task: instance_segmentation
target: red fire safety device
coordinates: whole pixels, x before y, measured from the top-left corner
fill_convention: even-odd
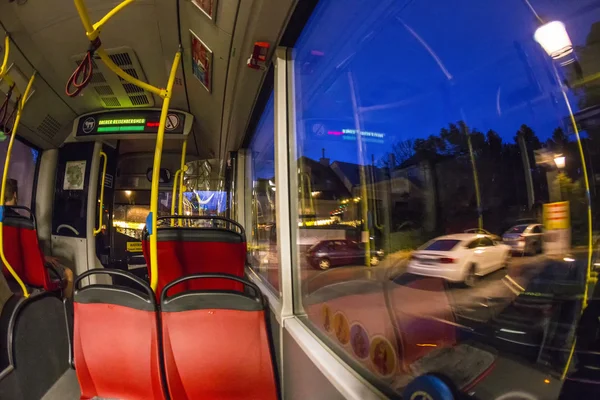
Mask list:
[[[255,42],[252,54],[251,55],[247,62],[248,67],[258,70],[264,70],[265,68],[266,59],[267,55],[270,45],[268,42]]]

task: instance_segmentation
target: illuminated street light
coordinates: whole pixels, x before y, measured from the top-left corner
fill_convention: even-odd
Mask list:
[[[133,191],[127,190],[126,189],[125,194],[127,197],[131,196],[132,192]]]
[[[573,53],[573,46],[565,27],[563,23],[559,21],[552,21],[541,26],[537,29],[534,35],[534,39],[542,46],[549,56],[554,59],[558,59]]]
[[[564,168],[566,164],[566,160],[565,156],[559,155],[554,157],[554,161],[558,169],[562,169]]]

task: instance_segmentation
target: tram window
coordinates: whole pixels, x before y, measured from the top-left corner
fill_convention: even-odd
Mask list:
[[[32,210],[34,206],[33,201],[34,197],[33,194],[36,168],[40,153],[37,149],[30,147],[17,139],[13,143],[12,153],[10,163],[8,177],[17,180],[19,193],[18,200],[19,205],[28,207]],[[0,173],[3,173],[6,156],[9,141],[7,137],[5,141],[0,142],[0,158],[1,162],[0,169]]]
[[[251,154],[252,162],[251,179],[253,192],[249,194],[252,200],[251,225],[247,230],[248,247],[250,252],[251,267],[271,286],[274,292],[280,293],[279,279],[280,275],[277,244],[275,199],[276,195],[276,180],[274,164],[274,96],[271,95],[258,124],[249,147]]]
[[[348,364],[387,394],[400,394],[414,377],[434,371],[451,379],[458,388],[483,399],[511,396],[509,391],[533,398],[558,398],[562,389],[561,374],[599,383],[597,358],[571,357],[581,311],[589,297],[587,271],[597,258],[591,244],[600,222],[600,125],[597,115],[600,105],[600,8],[596,2],[524,2],[488,1],[475,7],[469,0],[383,1],[368,7],[364,1],[320,0],[294,47],[294,97],[298,180],[298,221],[296,273],[301,281],[303,310],[298,315]],[[550,46],[531,9],[562,22],[573,45],[551,58],[541,45]],[[361,249],[325,246],[319,242],[362,241]],[[596,345],[578,343],[576,354],[592,354]],[[451,248],[433,249],[427,243],[461,243]],[[507,375],[512,378],[509,386],[500,384]],[[540,223],[545,229],[524,230]],[[483,248],[468,243],[486,243]]]

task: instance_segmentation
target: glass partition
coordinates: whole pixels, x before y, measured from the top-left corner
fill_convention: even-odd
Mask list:
[[[249,147],[251,163],[249,193],[247,194],[251,199],[251,226],[247,228],[247,236],[251,268],[260,275],[275,293],[280,294],[280,288],[279,281],[280,277],[279,252],[277,245],[276,216],[275,198],[277,189],[275,172],[274,127],[274,98],[273,93],[267,103],[257,126]]]
[[[33,210],[34,206],[34,186],[37,163],[38,163],[40,152],[24,143],[19,140],[14,140],[13,145],[11,159],[9,168],[8,179],[16,179],[18,187],[18,205],[27,207]],[[5,159],[9,141],[7,137],[0,142],[0,173],[3,173]]]
[[[296,44],[293,59],[295,139],[298,187],[289,188],[298,205],[296,274],[301,286],[301,316],[312,330],[343,359],[388,395],[399,395],[415,377],[432,372],[446,377],[459,391],[481,399],[511,398],[518,392],[529,398],[575,398],[568,383],[581,378],[600,383],[596,354],[598,319],[594,286],[598,198],[599,145],[600,5],[593,1],[555,2],[492,1],[477,5],[465,0],[413,2],[392,0],[376,2],[321,0]],[[553,19],[538,21],[534,9],[563,23],[572,45],[553,52],[539,26]],[[263,193],[273,183],[264,175]]]

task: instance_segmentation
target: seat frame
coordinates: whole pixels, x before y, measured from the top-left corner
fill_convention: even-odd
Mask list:
[[[277,399],[282,399],[279,373],[270,320],[270,308],[267,300],[258,287],[253,283],[245,279],[230,274],[214,273],[206,273],[204,274],[195,274],[182,277],[171,282],[164,287],[160,295],[160,300],[159,307],[161,312],[174,312],[169,310],[169,302],[174,299],[183,297],[187,294],[199,294],[216,295],[223,294],[243,297],[256,300],[260,308],[251,307],[246,309],[239,308],[238,310],[250,310],[262,311],[264,318],[265,329],[268,344],[276,394]],[[253,297],[245,293],[241,293],[236,291],[220,290],[192,290],[174,295],[169,297],[167,292],[174,287],[188,281],[197,279],[223,279],[234,280],[253,292]],[[161,322],[161,348],[165,346],[162,318],[160,318]],[[163,357],[165,378],[167,379],[166,367],[166,363]],[[236,308],[221,307],[224,309],[236,310]],[[164,358],[164,348],[162,352]],[[167,380],[167,389],[169,388]]]
[[[164,357],[162,347],[162,334],[159,308],[153,291],[145,281],[131,273],[126,271],[115,269],[108,269],[100,268],[87,271],[77,277],[74,283],[74,301],[79,292],[87,289],[96,287],[107,288],[112,285],[95,284],[89,285],[83,288],[79,286],[84,279],[93,275],[104,274],[112,277],[117,276],[129,279],[137,284],[147,296],[148,303],[156,317],[155,319],[157,336],[156,342],[158,355],[158,367],[160,378],[159,382],[162,390],[163,398],[167,400],[170,399],[164,368]],[[75,333],[73,325],[72,329],[67,329],[69,333],[69,364],[72,369],[76,370],[74,345],[74,337]],[[123,289],[131,290],[129,287]],[[74,318],[78,318],[75,314]]]

